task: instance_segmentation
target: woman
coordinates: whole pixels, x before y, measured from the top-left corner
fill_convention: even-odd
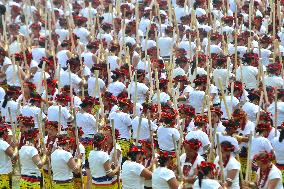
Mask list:
[[[32,116],[34,120],[35,124],[35,128],[38,128],[38,125],[36,116],[41,114],[40,118],[44,121],[46,118],[46,114],[45,116],[44,112],[41,112],[41,105],[42,99],[40,95],[35,93],[31,93],[30,97],[29,102],[27,105],[23,106],[22,111],[22,115],[25,116]]]
[[[108,86],[107,90],[115,96],[117,97],[120,94],[125,91],[126,91],[126,87],[121,81],[123,80],[124,74],[118,69],[114,69],[116,70],[112,71],[113,75],[111,77],[113,81],[114,82],[111,82]]]
[[[38,130],[33,128],[24,133],[25,143],[26,144],[20,148],[19,152],[19,156],[21,167],[21,171],[20,188],[27,188],[31,187],[35,189],[39,189],[42,188],[42,179],[40,170],[43,166],[46,160],[46,156],[45,153],[41,160],[38,150],[35,145],[37,144]]]
[[[240,162],[236,160],[236,159],[233,155],[234,150],[235,152],[235,147],[231,142],[227,141],[223,141],[220,146],[221,146],[222,157],[224,170],[223,174],[226,182],[224,183],[225,187],[232,189],[238,189],[240,188],[239,181],[239,175],[241,167]],[[219,157],[216,157],[215,162],[216,166],[217,164],[219,169],[220,165]],[[219,166],[218,164],[219,162]]]
[[[95,189],[118,189],[118,183],[117,178],[115,175],[119,172],[120,168],[118,165],[114,165],[111,161],[109,156],[107,152],[105,152],[106,144],[107,137],[101,133],[96,133],[93,140],[94,150],[90,151],[88,159],[89,165],[87,166],[90,170],[92,178],[92,188]]]
[[[283,178],[284,174],[284,140],[284,126],[282,122],[281,132],[280,130],[280,135],[279,135],[272,140],[271,142],[274,149],[276,160],[276,164],[277,168],[281,170],[282,174],[282,183],[284,180]]]
[[[247,186],[251,188],[266,189],[283,189],[282,180],[282,175],[280,170],[272,163],[273,159],[273,154],[266,151],[262,151],[254,156],[254,160],[258,166],[259,168],[257,172],[257,182],[255,183],[251,182],[249,183],[245,183],[245,186]]]
[[[176,122],[176,118],[177,114],[176,114],[175,110],[169,107],[169,109],[162,112],[161,113],[161,117],[160,122],[164,123],[157,129],[157,137],[159,148],[163,151],[173,152],[175,150],[174,146],[173,137],[174,135],[174,139],[177,143],[178,139],[179,141],[180,135],[179,131],[175,128]]]
[[[197,139],[191,138],[193,139],[186,140],[183,142],[183,146],[185,151],[185,153],[180,156],[181,167],[183,172],[184,180],[184,186],[182,187],[186,188],[184,189],[191,188],[197,177],[197,166],[203,161],[205,161],[203,157],[202,156],[198,154],[198,152],[202,145],[201,141],[200,141]]]
[[[56,138],[58,139],[57,144],[57,148],[51,155],[51,164],[53,175],[53,182],[52,187],[55,189],[73,189],[74,187],[73,177],[73,173],[78,174],[80,171],[81,164],[82,160],[77,160],[77,164],[70,151],[70,147],[74,141],[70,138],[66,136],[62,135],[60,135]]]
[[[83,128],[82,129],[84,133],[82,137],[81,142],[84,146],[86,150],[86,158],[87,158],[92,148],[92,139],[93,135],[97,132],[97,126],[95,117],[91,114],[93,107],[94,107],[95,99],[91,97],[85,97],[85,98],[80,105],[81,109],[76,113],[76,123],[79,128]]]
[[[173,158],[175,158],[175,154],[174,153],[164,152],[160,152],[158,160],[159,166],[157,169],[155,169],[152,175],[152,188],[155,189],[177,189],[179,188],[179,184],[176,177],[175,178],[175,173],[172,171],[173,163],[174,165]]]
[[[4,116],[5,122],[7,122],[8,123],[13,121],[13,122],[16,121],[16,118],[19,112],[21,112],[21,106],[17,100],[19,96],[21,93],[21,88],[19,87],[13,86],[9,86],[6,92],[6,94],[2,103],[1,110],[1,114],[3,118]],[[9,110],[10,108],[11,113],[12,121],[10,119]]]
[[[2,124],[0,126],[0,188],[12,189],[12,161],[16,159],[17,153],[18,152],[15,152],[10,144],[5,141],[5,139],[8,133],[7,126]]]
[[[150,180],[152,177],[152,172],[150,171],[141,164],[143,162],[145,151],[142,147],[134,146],[132,146],[129,150],[128,155],[129,159],[124,162],[122,166],[122,175],[121,175],[123,186],[124,189],[130,189],[135,188],[140,189],[144,189],[144,181],[146,180]]]
[[[222,188],[218,181],[213,179],[216,175],[216,165],[213,163],[203,161],[198,167],[197,169],[198,171],[198,179],[194,182],[193,189],[222,189]]]

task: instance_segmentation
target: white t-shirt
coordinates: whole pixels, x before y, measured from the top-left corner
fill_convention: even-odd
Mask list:
[[[59,106],[57,105],[53,105],[48,108],[48,121],[55,121],[59,122],[59,117],[60,115],[59,110]],[[67,128],[67,121],[71,116],[71,115],[67,108],[65,107],[61,107],[61,124],[63,128],[63,129]]]
[[[84,58],[84,63],[87,67],[91,69],[95,63],[93,60],[93,58],[94,54],[91,52],[85,52],[81,54],[81,57]]]
[[[120,136],[122,138],[126,139],[130,139],[130,132],[131,120],[132,122],[130,115],[126,113],[119,111],[118,112],[114,112],[110,113],[109,118],[109,120],[113,119],[114,121],[115,128],[119,130]]]
[[[94,150],[90,151],[88,159],[89,163],[89,167],[91,172],[91,176],[94,178],[98,178],[101,177],[106,176],[106,172],[104,168],[104,163],[111,159],[110,158],[108,154],[106,152],[102,151],[97,151]]]
[[[248,120],[244,128],[244,130],[241,130],[241,128],[238,128],[237,131],[238,134],[243,136],[247,136],[251,133],[254,133],[255,129],[255,124],[252,122]],[[247,147],[248,143],[242,142],[240,144],[240,148],[245,147]]]
[[[35,73],[33,77],[33,82],[32,80],[33,84],[37,85],[36,86],[36,89],[39,94],[41,94],[45,88],[45,87],[42,83],[42,82],[45,76],[46,79],[50,78],[50,76],[47,72],[43,71],[40,69],[38,69],[36,73]]]
[[[32,54],[33,60],[34,60],[38,63],[40,63],[41,58],[45,57],[46,55],[46,53],[45,48],[33,48],[32,50]]]
[[[23,145],[19,151],[19,156],[21,167],[21,175],[25,175],[32,176],[40,177],[41,175],[41,173],[39,169],[35,163],[33,162],[32,158],[37,155],[38,155],[38,151],[35,147],[31,146],[27,146],[25,145],[24,147]]]
[[[170,100],[170,96],[166,93],[164,92],[160,92],[160,103],[166,103]],[[157,102],[158,104],[158,97],[157,93],[155,93],[152,98],[152,103],[156,104]]]
[[[160,56],[164,57],[165,56],[170,56],[171,52],[171,49],[174,43],[174,42],[173,38],[167,36],[165,37],[160,37],[158,40],[158,45],[160,48]]]
[[[21,85],[19,75],[19,70],[17,65],[15,65],[13,66],[12,64],[8,66],[5,72],[6,76],[7,84],[10,86],[18,86],[20,87]]]
[[[145,181],[144,177],[142,177],[140,176],[142,172],[145,168],[144,166],[138,163],[126,160],[123,164],[122,167],[121,177],[123,184],[123,189],[134,189],[132,188],[140,189],[144,189],[144,181]]]
[[[236,97],[232,96],[234,97],[232,99],[231,96],[225,96],[225,98],[228,108],[230,112],[230,114],[232,114],[234,109],[236,108],[239,103],[239,101]],[[222,118],[226,118],[227,119],[228,117],[225,106],[224,101],[225,100],[221,100],[221,110],[223,113]]]
[[[228,78],[228,70],[226,69],[214,69],[213,73],[213,77],[215,84],[218,88],[219,89],[221,89],[219,85],[218,79],[219,77],[222,82],[223,88],[224,89],[225,89],[228,87],[226,86],[228,83],[227,79],[231,79],[230,78],[232,75],[231,71],[229,71],[229,75],[230,74]]]
[[[146,118],[142,118],[141,123],[140,131],[139,136],[139,140],[144,139],[149,139],[150,135],[150,131],[148,123],[148,119]],[[138,128],[139,124],[139,119],[140,119],[137,115],[132,121],[131,123],[133,131],[133,138],[136,139],[137,137]],[[157,130],[157,126],[154,122],[150,121],[150,126],[152,131],[156,131]]]
[[[237,68],[236,73],[236,78],[239,82],[240,81],[243,79],[244,84],[245,82],[246,88],[247,89],[253,89],[257,87],[258,86],[257,81],[258,69],[256,67],[250,66],[242,66],[242,78],[241,75],[241,67]]]
[[[174,136],[175,140],[178,141],[180,137],[180,135],[179,131],[175,128],[166,127],[160,126],[157,131],[157,138],[159,146],[160,149],[166,151],[173,151],[174,149],[174,145],[172,136]]]
[[[243,110],[247,113],[248,119],[249,120],[255,123],[256,119],[256,116],[259,110],[259,106],[254,104],[250,102],[246,102],[242,107]],[[260,110],[261,111],[262,111],[261,107]]]
[[[195,161],[194,162],[192,166],[190,162],[185,162],[186,158],[186,154],[185,153],[181,155],[180,158],[181,170],[183,170],[184,166],[188,165],[189,166],[191,167],[189,172],[188,175],[183,175],[186,177],[192,177],[194,174],[196,170],[198,165],[203,161],[205,161],[203,157],[202,156],[198,154]],[[191,185],[193,184],[188,183],[184,183],[184,187],[188,188],[193,186]]]
[[[276,76],[266,76],[265,75],[264,80],[266,86],[270,86],[279,88],[283,88],[284,79],[283,81],[282,77]]]
[[[5,152],[10,146],[7,142],[0,138],[0,174],[8,174],[12,172],[12,163],[10,158]]]
[[[97,81],[95,77],[89,77],[88,82],[88,92],[89,96],[99,98],[99,94],[100,95],[98,91],[96,89],[96,85],[97,85],[96,81]],[[101,92],[105,86],[105,84],[103,80],[99,78],[98,79],[98,83],[100,90]]]
[[[80,28],[75,28],[73,32],[79,37],[80,41],[81,42],[85,45],[89,44],[88,43],[88,37],[90,33],[87,29],[83,27],[78,27]]]
[[[76,117],[76,121],[77,125],[79,128],[81,127],[84,133],[83,137],[87,136],[85,135],[95,134],[96,132],[96,120],[94,116],[93,115],[86,112],[77,112]]]
[[[221,186],[217,180],[209,179],[202,179],[201,188],[199,185],[199,180],[197,180],[194,182],[193,189],[217,189],[221,187]]]
[[[107,57],[107,61],[109,65],[110,71],[112,71],[116,69],[117,68],[119,68],[118,61],[118,57],[114,55],[109,56]]]
[[[284,122],[284,102],[278,101],[277,104],[277,126],[279,126],[283,123],[281,122]],[[271,117],[274,122],[275,114],[275,102],[272,102],[268,108],[268,111],[272,114]]]
[[[108,92],[112,93],[114,96],[118,96],[126,87],[122,82],[116,81],[114,82],[109,84],[108,87]]]
[[[259,136],[257,137],[252,137],[251,148],[250,155],[250,159],[252,160],[256,154],[260,153],[261,151],[265,151],[270,152],[274,149],[273,148],[269,140],[266,138]]]
[[[197,113],[201,113],[202,109],[203,100],[205,95],[205,92],[203,91],[193,90],[195,91],[191,91],[189,94],[189,99],[188,97],[189,105],[190,105],[194,107],[196,112]]]
[[[202,148],[200,148],[198,153],[201,155],[203,155],[205,152],[203,148],[209,145],[210,146],[211,144],[209,138],[207,134],[201,130],[193,130],[195,131],[191,131],[185,136],[185,140],[196,139],[198,139],[202,144]]]
[[[59,83],[60,87],[64,87],[66,85],[70,85],[69,75],[69,71],[67,69],[66,71],[62,70],[60,72],[60,79]],[[78,85],[82,80],[78,75],[71,72],[70,74],[71,78],[71,82],[74,89],[76,89],[77,86],[78,88]]]
[[[144,83],[141,83],[137,82],[137,102],[141,104],[143,104],[145,102],[146,94],[149,89]],[[134,103],[136,97],[135,96],[135,90],[136,86],[135,82],[133,82],[128,86],[128,91],[129,89],[131,95],[131,99]]]
[[[41,117],[40,115],[41,109],[35,106],[27,105],[25,105],[22,109],[22,115],[25,116],[32,116],[34,121],[35,127],[36,128],[38,128],[37,115],[39,115],[39,119],[43,119],[42,120],[46,118],[46,116],[43,111]]]
[[[279,134],[278,136],[273,138],[271,141],[272,146],[273,146],[276,158],[276,162],[279,164],[283,165],[284,163],[284,141],[280,142],[279,141]]]
[[[260,187],[260,189],[268,189],[268,185],[269,181],[273,180],[274,179],[279,179],[279,180],[275,188],[276,189],[283,189],[282,180],[282,174],[280,170],[274,165],[272,165],[272,167],[269,173],[268,178],[264,186],[265,187]],[[258,179],[260,176],[260,169],[258,169],[257,173]]]
[[[61,149],[56,149],[51,155],[51,165],[53,173],[53,180],[58,181],[63,181],[71,179],[73,179],[73,176],[72,169],[69,168],[68,164],[67,164],[72,157],[72,155],[71,153]]]
[[[159,167],[153,171],[152,178],[152,188],[155,189],[170,189],[169,184],[168,186],[168,181],[171,179],[175,178],[175,173],[171,170],[167,168],[163,167]]]
[[[56,58],[58,59],[58,63],[60,64],[61,68],[65,68],[67,67],[67,63],[66,65],[68,59],[69,59],[67,55],[68,52],[71,52],[67,50],[62,50],[60,51],[56,54]]]
[[[20,103],[13,100],[9,100],[7,103],[5,108],[2,107],[2,103],[4,102],[1,102],[1,111],[2,117],[4,117],[6,122],[11,122],[9,114],[8,108],[10,108],[12,119],[12,121],[16,121],[17,115],[19,115],[21,112],[21,106],[18,104]]]
[[[230,188],[231,189],[238,189],[240,188],[239,181],[239,172],[241,168],[241,166],[240,162],[235,159],[235,157],[231,156],[226,166],[225,168],[224,166],[224,176],[226,180],[228,172],[228,171],[233,170],[238,170],[237,174],[236,174],[235,178],[232,179],[232,184]],[[217,157],[216,158],[214,162],[218,169],[219,169],[219,156]]]

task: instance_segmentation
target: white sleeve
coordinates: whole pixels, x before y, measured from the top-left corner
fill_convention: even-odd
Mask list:
[[[68,119],[72,116],[71,115],[67,108],[65,107],[63,107],[61,108],[62,114],[66,119]]]
[[[168,181],[173,178],[175,178],[175,175],[173,171],[171,170],[166,170],[168,171],[164,172],[161,174],[161,178],[162,178],[167,181]]]
[[[104,152],[102,156],[99,157],[102,164],[103,164],[109,160],[110,160],[109,155],[108,154]]]
[[[142,172],[145,168],[143,165],[137,163],[135,167],[133,169],[134,173],[139,176],[140,176]]]
[[[70,152],[66,152],[66,155],[62,156],[63,159],[67,164],[72,157],[73,157],[71,153]]]
[[[132,121],[130,117],[130,115],[126,114],[123,116],[123,121],[125,125],[126,123],[126,126],[130,126]]]
[[[35,157],[33,156],[38,155],[38,150],[35,148],[33,148],[30,152],[31,157]]]
[[[82,80],[78,75],[74,74],[73,74],[71,76],[72,82],[76,84],[77,86]]]
[[[0,146],[0,149],[4,151],[5,151],[11,146],[5,141],[3,141]]]

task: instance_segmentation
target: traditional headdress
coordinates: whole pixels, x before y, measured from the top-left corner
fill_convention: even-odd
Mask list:
[[[220,145],[222,149],[222,150],[227,151],[233,152],[235,150],[235,146],[229,141],[223,141]]]
[[[190,146],[190,148],[196,150],[200,150],[198,149],[202,146],[202,142],[200,140],[196,139],[191,139],[189,140],[184,140],[183,144],[186,145]]]
[[[203,126],[209,123],[208,116],[206,115],[197,115],[196,117],[195,115],[194,121],[194,125],[199,126]]]
[[[34,124],[34,120],[32,116],[18,116],[17,119],[18,122],[25,126],[34,127],[35,125]]]
[[[207,83],[207,75],[198,75],[200,74],[196,75],[196,77],[193,81],[196,85],[205,84]]]
[[[48,129],[58,129],[59,124],[58,123],[57,121],[46,121],[45,123],[45,127]]]
[[[146,153],[146,150],[143,148],[142,147],[133,145],[133,146],[129,148],[129,152],[133,152],[136,153],[141,152],[142,153]]]
[[[56,138],[58,139],[57,144],[59,145],[74,144],[75,143],[75,139],[73,138],[71,138],[65,135],[60,135]]]
[[[216,113],[220,118],[223,114],[223,112],[222,112],[220,107],[212,107],[211,106],[210,111]]]
[[[183,104],[179,106],[178,111],[183,114],[186,114],[188,116],[195,116],[195,108],[192,106],[184,104]]]
[[[266,164],[274,160],[274,157],[272,153],[266,151],[262,151],[260,152],[253,157],[253,159],[256,163],[257,161],[259,162],[263,162],[261,163]]]

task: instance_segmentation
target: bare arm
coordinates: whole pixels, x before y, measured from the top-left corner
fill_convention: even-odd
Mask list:
[[[109,161],[109,160],[105,162],[103,166],[104,166],[105,171],[107,172],[107,176],[111,177],[115,175],[116,175],[119,170],[119,166],[118,166],[114,169],[112,171],[111,166],[111,165]]]
[[[68,162],[69,163],[67,163],[69,168],[73,170],[72,171],[76,174],[78,174],[80,171],[80,165],[79,165],[76,163],[74,158],[72,157],[71,157]]]
[[[152,178],[152,172],[150,171],[146,168],[144,168],[141,173],[140,176],[145,178],[147,180],[151,180]]]
[[[35,165],[37,165],[38,168],[41,169],[45,163],[46,159],[46,158],[45,154],[44,157],[41,159],[38,153],[37,155],[36,155],[32,157],[32,161],[33,161]]]
[[[232,180],[235,178],[238,173],[238,170],[236,169],[231,169],[233,170],[229,170],[227,173],[227,179],[231,179]],[[232,182],[230,182],[227,180],[226,183],[227,187],[231,187],[232,186]]]
[[[277,187],[278,182],[280,182],[280,179],[278,178],[277,178],[270,180],[268,183],[268,189],[276,189]]]
[[[168,179],[168,184],[170,188],[171,189],[178,189],[179,188],[179,184],[176,178],[175,177],[173,178],[169,180]]]

